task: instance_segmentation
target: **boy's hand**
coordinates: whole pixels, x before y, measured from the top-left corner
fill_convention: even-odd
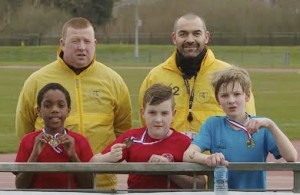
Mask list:
[[[75,141],[73,137],[72,137],[67,134],[60,134],[56,136],[56,138],[60,144],[62,144],[64,148],[67,152],[68,154],[71,159],[78,156],[77,155],[75,148]]]
[[[266,127],[270,129],[274,126],[274,122],[271,120],[267,118],[253,118],[251,119],[244,124],[245,128],[252,134],[258,132],[261,127]]]
[[[111,147],[111,152],[110,150],[109,157],[111,162],[118,162],[121,158],[122,160],[123,154],[123,149],[126,148],[126,144],[122,143],[118,143],[116,144]]]
[[[159,155],[153,154],[150,158],[148,162],[169,162],[168,158],[161,155]]]
[[[215,153],[210,155],[206,158],[206,162],[207,166],[214,167],[219,165],[223,165],[227,166],[228,165],[228,161],[226,160],[225,159],[224,155],[221,153]]]
[[[36,159],[38,155],[39,155],[46,145],[51,138],[51,135],[46,134],[42,133],[39,134],[39,135],[35,137],[34,146],[31,154],[31,158]]]

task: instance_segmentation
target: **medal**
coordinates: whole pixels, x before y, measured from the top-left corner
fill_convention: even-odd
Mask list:
[[[247,141],[247,147],[254,147],[255,145],[255,143],[253,139],[251,138],[250,137]]]
[[[57,141],[56,137],[52,137],[48,142],[49,145],[54,148],[58,146],[59,144],[58,139]]]
[[[246,144],[248,148],[251,148],[255,146],[255,144],[254,139],[253,139],[251,134],[249,132],[245,127],[245,126],[235,121],[228,118],[227,117],[227,121],[232,125],[241,129],[246,133],[247,137],[247,139]]]
[[[133,139],[131,138],[126,138],[123,143],[124,144],[126,145],[126,148],[129,148],[133,142]]]
[[[55,152],[60,153],[62,152],[62,150],[59,146],[60,143],[61,145],[61,143],[58,138],[59,135],[63,135],[59,133],[57,133],[53,136],[54,135],[48,134],[46,133],[45,129],[43,129],[43,133],[47,135],[47,136],[46,140],[48,137],[49,141],[46,142],[52,147]],[[63,134],[66,134],[66,131],[65,128]],[[50,136],[50,140],[49,138]]]

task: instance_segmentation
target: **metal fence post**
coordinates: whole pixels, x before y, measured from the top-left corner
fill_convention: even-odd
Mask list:
[[[294,185],[293,192],[298,193],[300,193],[300,171],[298,171],[294,170]]]

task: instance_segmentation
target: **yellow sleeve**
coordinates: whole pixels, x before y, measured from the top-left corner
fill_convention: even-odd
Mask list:
[[[29,80],[27,80],[24,84],[24,85],[20,93],[17,105],[16,112],[16,117],[15,121],[16,133],[17,137],[20,139],[26,134],[35,130],[35,122],[37,117],[37,113],[35,105],[35,99],[36,91],[35,86],[31,84]]]
[[[118,100],[118,105],[116,105],[115,115],[114,126],[114,130],[117,137],[123,133],[127,130],[131,128],[132,114],[132,109],[130,96],[128,88],[124,81],[121,78],[121,82],[119,84],[119,94],[117,94]]]
[[[143,101],[143,97],[144,99],[145,92],[147,89],[149,85],[148,84],[148,75],[144,80],[141,86],[139,91],[138,102],[139,102],[138,107],[139,117],[141,125],[144,126],[145,124],[145,122],[142,115]]]

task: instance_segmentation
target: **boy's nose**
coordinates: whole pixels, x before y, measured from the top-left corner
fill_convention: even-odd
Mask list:
[[[58,106],[53,106],[51,110],[51,112],[58,112],[59,109]]]
[[[156,122],[158,122],[162,121],[162,119],[161,115],[157,115],[155,119]]]
[[[234,96],[230,95],[228,99],[228,102],[231,103],[235,102],[235,100]]]

